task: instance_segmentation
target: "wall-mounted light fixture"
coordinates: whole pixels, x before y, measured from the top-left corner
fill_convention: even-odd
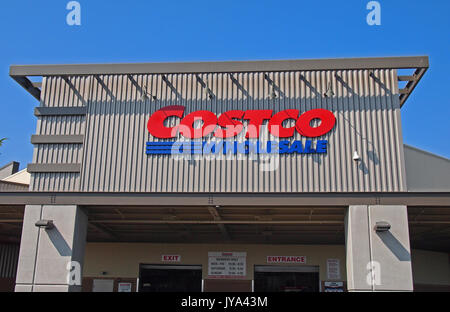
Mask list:
[[[388,222],[384,221],[378,221],[380,222],[376,222],[375,228],[374,228],[376,232],[385,232],[390,230],[391,226]]]
[[[357,151],[354,151],[353,156],[353,160],[356,161],[360,161],[361,160],[359,155]]]
[[[53,229],[54,227],[53,220],[38,220],[35,224],[35,226],[41,228],[45,228],[47,230]]]

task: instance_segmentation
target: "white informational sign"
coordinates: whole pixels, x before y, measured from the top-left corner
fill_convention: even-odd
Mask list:
[[[180,262],[181,260],[181,256],[179,255],[162,255],[161,257],[161,261],[164,262]]]
[[[130,283],[119,283],[118,286],[118,292],[131,292],[132,288],[132,284]]]
[[[306,262],[306,257],[304,256],[267,256],[267,263],[286,263],[305,264]]]
[[[340,260],[338,259],[327,259],[327,279],[332,279],[337,280],[341,279],[340,272]]]
[[[324,282],[324,292],[343,292],[344,290],[343,286],[343,282]]]
[[[208,252],[208,278],[241,278],[246,276],[246,252]]]

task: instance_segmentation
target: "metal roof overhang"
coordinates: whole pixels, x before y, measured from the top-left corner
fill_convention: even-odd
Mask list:
[[[89,218],[88,241],[93,242],[142,242],[165,243],[254,243],[279,244],[345,244],[345,218],[346,208],[337,206],[318,207],[298,206],[287,207],[273,206],[256,207],[240,206],[214,206],[210,207],[194,206],[189,207],[181,206],[85,205],[81,208],[87,212]],[[409,233],[410,233],[411,248],[450,252],[450,211],[448,206],[408,206]],[[0,217],[0,241],[19,242],[24,212],[24,205],[2,206]]]
[[[257,72],[300,71],[325,70],[347,70],[370,69],[415,69],[414,74],[407,76],[398,76],[398,81],[407,81],[406,86],[399,90],[400,105],[403,105],[429,67],[429,56],[411,56],[407,57],[348,58],[322,59],[288,60],[256,61],[198,62],[146,63],[89,64],[47,65],[11,65],[9,75],[39,101],[41,82],[31,82],[28,77],[35,76],[74,76],[97,75],[144,74],[200,73]]]
[[[419,206],[447,206],[450,202],[450,192],[394,192],[378,193],[370,192],[348,193],[285,193],[176,193],[176,197],[173,193],[127,193],[119,192],[115,193],[83,192],[43,192],[13,191],[11,192],[1,192],[0,205],[30,205],[34,204],[59,205],[106,205],[119,206],[123,205],[148,206],[216,206],[214,205],[259,207],[270,206],[339,206],[346,207],[350,205],[396,205]]]

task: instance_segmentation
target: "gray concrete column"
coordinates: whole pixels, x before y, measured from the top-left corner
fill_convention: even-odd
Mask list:
[[[409,237],[407,207],[399,205],[391,206],[373,205],[375,206],[359,205],[349,207],[345,218],[346,236],[347,287],[349,291],[413,291],[413,286]],[[379,232],[375,230],[376,222],[387,221],[391,227],[389,231]]]
[[[25,210],[15,290],[31,292],[47,291],[56,292],[81,291],[81,278],[88,222],[86,214],[76,205],[26,205]],[[39,220],[53,220],[54,228],[50,229],[39,228],[34,224]]]

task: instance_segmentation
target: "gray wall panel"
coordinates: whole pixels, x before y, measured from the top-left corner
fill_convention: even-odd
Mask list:
[[[0,181],[0,191],[6,192],[11,191],[28,191],[28,185],[26,184],[15,183],[4,181]]]
[[[406,145],[404,146],[405,156],[405,162],[408,191],[433,192],[450,192],[450,159],[438,156],[411,146]]]
[[[43,77],[40,107],[83,107],[87,106],[90,94],[90,84],[92,77]],[[35,144],[32,164],[54,164],[81,163],[83,154],[83,144]],[[36,135],[84,135],[85,129],[86,116],[71,116],[58,115],[54,116],[38,116],[36,131]],[[30,191],[74,191],[79,190],[79,183],[80,173],[31,173]]]
[[[364,70],[272,72],[266,75],[275,83],[276,99],[268,97],[273,88],[263,73],[230,73],[198,74],[215,96],[211,99],[194,74],[167,74],[133,75],[132,80],[126,75],[105,75],[71,78],[71,85],[59,78],[45,78],[42,106],[77,106],[85,103],[88,107],[87,116],[43,116],[39,118],[37,134],[85,134],[85,143],[74,146],[45,145],[36,147],[33,162],[82,162],[81,177],[70,174],[33,174],[32,190],[115,192],[335,192],[406,191],[396,70],[381,70]],[[162,107],[175,104],[186,106],[185,115],[195,110],[206,109],[218,114],[233,109],[273,109],[274,113],[289,108],[297,108],[302,112],[316,108],[327,108],[335,114],[337,121],[335,128],[322,139],[329,139],[328,154],[302,154],[280,155],[279,170],[269,172],[261,171],[262,165],[259,161],[250,159],[234,160],[175,160],[169,155],[145,155],[145,142],[161,140],[150,137],[146,127],[148,116]],[[152,95],[157,96],[157,100],[140,101],[142,85]],[[336,96],[332,98],[324,97],[329,81]],[[357,164],[351,159],[356,149],[363,160]],[[304,142],[306,138],[296,134],[295,138]],[[78,97],[72,86],[81,88]],[[168,123],[175,125],[178,121],[172,118]]]

